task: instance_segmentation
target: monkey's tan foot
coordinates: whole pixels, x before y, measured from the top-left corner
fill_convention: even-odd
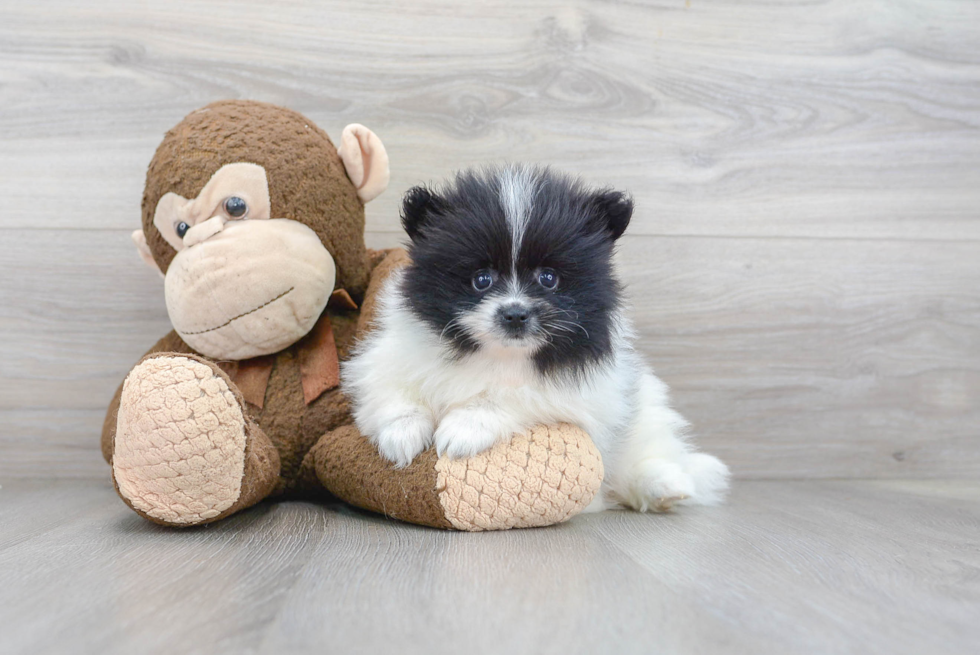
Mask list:
[[[192,526],[214,521],[258,502],[270,493],[279,474],[279,456],[267,437],[247,416],[241,395],[227,376],[212,362],[190,355],[163,353],[147,357],[131,371],[124,383],[118,415],[112,461],[113,480],[120,495],[129,506],[149,520],[170,526]]]
[[[473,457],[461,459],[437,456],[434,449],[426,450],[404,468],[394,468],[354,426],[345,426],[323,436],[306,457],[303,468],[314,468],[319,480],[328,490],[351,504],[409,522],[441,528],[474,531],[546,526],[567,520],[587,507],[599,490],[603,475],[601,458],[590,438],[582,431],[569,425],[560,424],[536,427]]]

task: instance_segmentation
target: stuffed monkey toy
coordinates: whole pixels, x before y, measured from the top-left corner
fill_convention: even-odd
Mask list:
[[[339,369],[360,335],[369,330],[376,296],[387,276],[408,260],[404,250],[371,251],[364,244],[364,204],[385,190],[389,176],[387,151],[374,133],[357,123],[344,129],[338,149],[312,121],[289,109],[251,101],[219,101],[193,112],[166,134],[149,167],[142,203],[142,229],[132,235],[142,258],[164,276],[166,305],[174,330],[160,340],[130,372],[112,399],[102,433],[102,449],[121,499],[140,516],[163,525],[185,527],[214,522],[266,499],[330,494],[359,507],[412,523],[448,529],[479,530],[540,526],[561,522],[585,508],[599,490],[603,464],[587,435],[568,425],[539,426],[471,459],[453,460],[428,450],[401,470],[386,462],[355,426],[339,382]]]

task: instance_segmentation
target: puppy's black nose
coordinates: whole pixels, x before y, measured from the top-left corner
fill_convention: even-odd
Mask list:
[[[500,326],[510,337],[520,338],[525,335],[530,325],[531,317],[531,311],[529,307],[520,303],[514,302],[503,306],[498,310],[497,319]]]
[[[530,316],[530,313],[527,307],[517,304],[513,304],[501,308],[501,318],[508,324],[515,325],[523,324],[527,322]]]

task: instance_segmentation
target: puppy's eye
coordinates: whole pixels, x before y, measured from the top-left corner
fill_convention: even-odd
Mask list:
[[[175,227],[175,231],[178,237],[182,239],[188,231],[190,226],[186,222],[180,221]]]
[[[480,270],[472,277],[472,286],[478,291],[482,292],[487,290],[493,285],[493,277],[490,271],[484,270]]]
[[[552,290],[557,287],[559,279],[557,272],[552,269],[546,268],[539,271],[538,280],[539,284],[546,289]]]
[[[243,216],[247,210],[247,204],[242,198],[235,196],[227,198],[224,202],[224,210],[233,218],[238,218]]]

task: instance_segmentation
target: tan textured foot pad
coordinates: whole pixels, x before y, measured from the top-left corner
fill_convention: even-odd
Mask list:
[[[508,444],[500,444],[475,457],[455,460],[442,456],[436,463],[438,496],[448,520],[458,530],[475,531],[548,526],[564,521],[585,509],[599,490],[604,475],[601,457],[588,435],[574,426],[560,424],[536,427],[516,436]]]
[[[115,482],[121,496],[137,511],[158,522],[174,525],[192,525],[209,521],[231,507],[240,497],[244,471],[247,439],[246,424],[239,401],[222,376],[208,364],[191,357],[168,355],[146,359],[134,368],[125,380],[119,409],[112,464]]]

